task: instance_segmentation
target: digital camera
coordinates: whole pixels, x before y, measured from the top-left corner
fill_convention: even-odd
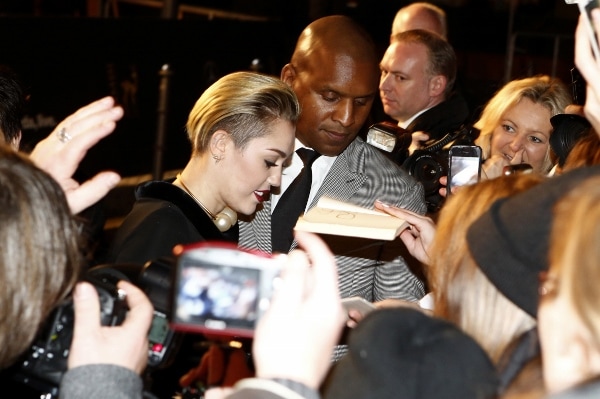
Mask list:
[[[470,126],[465,126],[453,132],[448,133],[438,140],[429,140],[422,149],[414,151],[402,164],[402,167],[423,184],[428,211],[433,212],[437,211],[443,203],[444,198],[438,193],[441,186],[439,179],[443,176],[447,176],[448,172],[449,156],[449,149],[455,145],[474,145],[475,140],[479,135],[479,130]]]
[[[203,242],[198,244],[175,247],[174,251],[177,256],[177,266],[175,270],[171,326],[176,330],[226,336],[253,337],[256,323],[269,306],[274,287],[277,283],[279,275],[285,255],[274,256],[258,252],[239,249],[236,245],[223,242]]]
[[[411,133],[389,122],[382,122],[371,125],[367,133],[367,143],[372,145],[388,153],[391,158],[423,185],[428,212],[436,212],[441,206],[444,199],[439,193],[441,186],[439,182],[440,177],[448,175],[448,152],[450,147],[454,145],[473,145],[479,134],[479,130],[471,126],[464,126],[457,130],[446,134],[440,138],[432,138],[425,143],[423,148],[415,151],[408,156],[408,152],[412,139]]]
[[[166,258],[150,262],[144,265],[132,264],[99,265],[88,270],[83,279],[93,284],[99,295],[101,318],[101,324],[105,326],[114,326],[122,323],[128,310],[125,293],[117,288],[117,281],[122,280],[131,281],[144,291],[154,306],[154,315],[148,337],[149,342],[147,366],[149,370],[163,367],[169,364],[177,348],[181,337],[169,328],[169,309],[170,275],[173,261]],[[56,308],[41,330],[31,347],[13,367],[3,374],[3,380],[10,378],[12,384],[25,385],[24,389],[44,395],[37,397],[53,398],[58,396],[58,388],[63,375],[66,371],[69,351],[73,335],[74,319],[73,301],[68,298]]]

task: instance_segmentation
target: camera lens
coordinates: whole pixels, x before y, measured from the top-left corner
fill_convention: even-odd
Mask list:
[[[443,157],[437,154],[426,151],[418,150],[413,153],[406,161],[403,166],[414,178],[423,184],[425,196],[435,195],[440,187],[439,178],[447,174],[446,162]]]

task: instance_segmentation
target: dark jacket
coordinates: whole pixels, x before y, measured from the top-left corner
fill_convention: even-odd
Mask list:
[[[109,250],[108,261],[118,263],[141,263],[167,256],[171,256],[173,247],[178,244],[186,244],[209,240],[223,240],[237,243],[239,231],[237,224],[225,233],[221,233],[210,218],[190,196],[181,189],[167,181],[148,181],[137,186],[135,192],[136,200],[131,211],[124,219],[116,234]]]
[[[439,193],[439,177],[446,174],[447,151],[442,149],[452,144],[472,144],[478,134],[472,134],[476,131],[470,128],[470,116],[468,104],[460,93],[456,92],[445,101],[420,114],[405,130],[410,133],[421,131],[426,133],[431,137],[424,145],[424,149],[416,151],[408,157],[408,147],[396,149],[389,155],[393,161],[400,165],[424,185],[425,197],[429,212],[436,212],[444,202],[444,198]]]
[[[125,218],[117,231],[109,252],[109,262],[120,263],[136,263],[143,264],[150,260],[173,256],[172,249],[176,244],[188,244],[202,241],[217,240],[237,243],[239,231],[237,223],[227,233],[221,233],[211,219],[185,191],[172,184],[171,181],[150,181],[142,183],[136,187],[135,194],[136,200],[131,211]],[[177,380],[192,368],[196,367],[204,349],[199,343],[205,339],[202,335],[186,334],[175,348],[175,357],[169,366],[152,371],[152,393],[159,397],[171,397],[180,387]]]
[[[442,139],[446,134],[455,132],[461,128],[464,124],[468,123],[470,114],[468,105],[463,96],[459,93],[455,92],[448,99],[424,112],[412,121],[405,130],[410,133],[421,131],[428,134],[431,138],[424,144],[427,146]],[[400,165],[404,163],[408,155],[408,148],[404,149],[400,148],[391,154],[391,158]]]

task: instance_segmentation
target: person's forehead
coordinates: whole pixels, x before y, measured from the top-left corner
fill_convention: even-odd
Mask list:
[[[419,60],[419,62],[426,62],[428,58],[428,53],[427,48],[424,44],[415,42],[409,42],[397,41],[390,44],[385,54],[384,59],[385,60],[404,63],[408,57],[412,60]]]
[[[363,97],[371,95],[377,91],[379,76],[379,72],[378,65],[370,61],[362,61],[345,54],[337,54],[326,60],[316,60],[304,74],[304,80],[310,82],[311,87],[318,87],[322,90],[331,90],[343,95],[354,97]]]

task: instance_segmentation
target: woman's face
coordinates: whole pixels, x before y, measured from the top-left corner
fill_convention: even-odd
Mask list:
[[[225,204],[239,213],[249,215],[255,212],[258,205],[270,198],[270,191],[273,186],[278,187],[281,182],[282,169],[285,161],[290,157],[294,149],[295,129],[292,123],[286,120],[278,119],[269,124],[270,132],[262,137],[251,140],[243,150],[231,145],[224,157],[222,166],[227,176],[221,187],[221,195]]]
[[[490,158],[495,156],[503,159],[509,164],[515,164],[526,163],[531,165],[536,172],[545,173],[543,169],[544,161],[549,150],[549,140],[552,130],[552,126],[550,122],[551,114],[550,110],[539,104],[535,103],[529,99],[524,98],[505,112],[492,134]]]

